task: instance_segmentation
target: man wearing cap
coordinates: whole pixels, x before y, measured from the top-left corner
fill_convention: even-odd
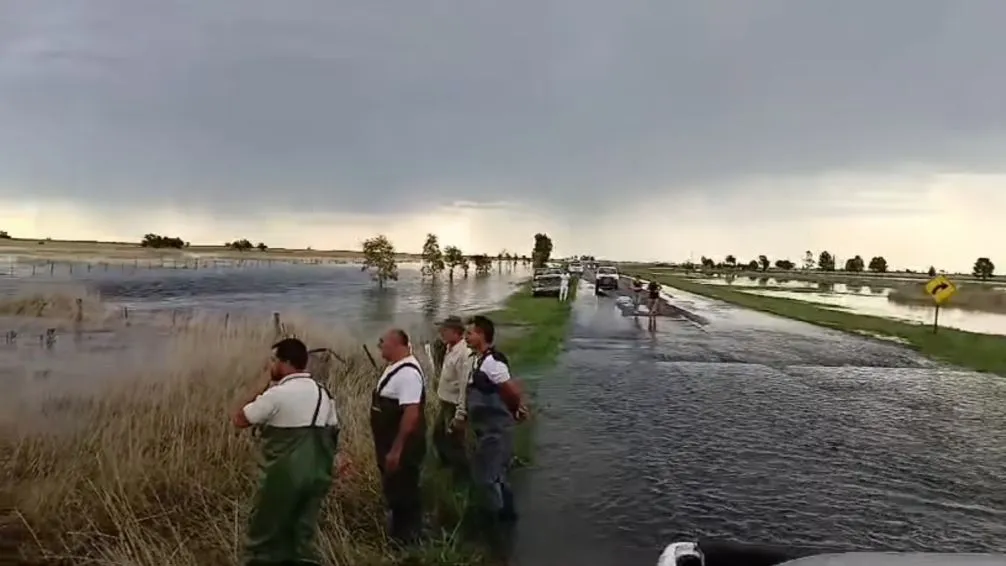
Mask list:
[[[437,388],[437,394],[440,402],[438,416],[434,431],[434,442],[440,461],[454,473],[456,478],[463,478],[467,472],[467,460],[465,452],[465,436],[463,424],[466,416],[464,395],[471,365],[471,353],[464,340],[465,327],[461,317],[450,316],[440,323],[440,336],[446,346],[446,350]]]

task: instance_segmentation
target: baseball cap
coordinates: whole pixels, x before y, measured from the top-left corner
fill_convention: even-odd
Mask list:
[[[438,324],[439,327],[453,329],[463,331],[465,326],[463,321],[460,317],[451,315],[447,317]]]

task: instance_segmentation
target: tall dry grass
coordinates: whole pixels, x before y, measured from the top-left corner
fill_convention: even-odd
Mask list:
[[[146,368],[89,397],[52,398],[42,407],[21,407],[9,413],[0,426],[0,563],[47,564],[110,564],[133,566],[198,566],[238,564],[249,502],[255,488],[256,446],[251,433],[234,430],[227,418],[235,400],[263,376],[270,346],[277,337],[271,321],[233,319],[226,325],[210,322],[188,326],[171,336],[169,363]],[[352,565],[383,564],[395,561],[383,535],[383,510],[368,424],[369,400],[377,375],[358,342],[338,331],[299,321],[286,325],[286,334],[297,335],[311,347],[331,347],[343,361],[327,354],[314,357],[311,368],[315,376],[327,382],[337,401],[341,424],[340,454],[352,461],[349,470],[338,479],[327,502],[318,542],[326,563]],[[46,423],[56,414],[73,425],[54,429]]]

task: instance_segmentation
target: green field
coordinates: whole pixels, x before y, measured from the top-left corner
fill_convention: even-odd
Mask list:
[[[643,270],[627,273],[655,279],[663,284],[689,292],[760,311],[852,333],[899,338],[908,346],[929,357],[963,367],[1006,376],[1006,336],[982,334],[942,328],[934,335],[932,325],[913,324],[880,317],[851,313],[824,307],[793,299],[761,296],[743,292],[727,287],[704,284],[688,278],[664,273]]]

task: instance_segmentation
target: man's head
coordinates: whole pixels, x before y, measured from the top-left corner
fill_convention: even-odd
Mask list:
[[[273,380],[279,380],[291,374],[305,371],[308,363],[308,349],[303,342],[295,338],[286,338],[272,345],[272,354],[270,366],[270,374]]]
[[[446,343],[452,345],[456,344],[463,338],[465,331],[465,325],[461,318],[456,316],[449,316],[439,324],[439,333],[442,340]]]
[[[407,334],[404,330],[398,328],[394,328],[385,332],[380,339],[378,344],[382,357],[387,361],[393,363],[398,361],[410,355],[409,338]]]
[[[481,351],[492,345],[495,339],[495,328],[494,324],[489,318],[482,315],[475,315],[470,320],[465,336],[468,345],[474,350]]]

